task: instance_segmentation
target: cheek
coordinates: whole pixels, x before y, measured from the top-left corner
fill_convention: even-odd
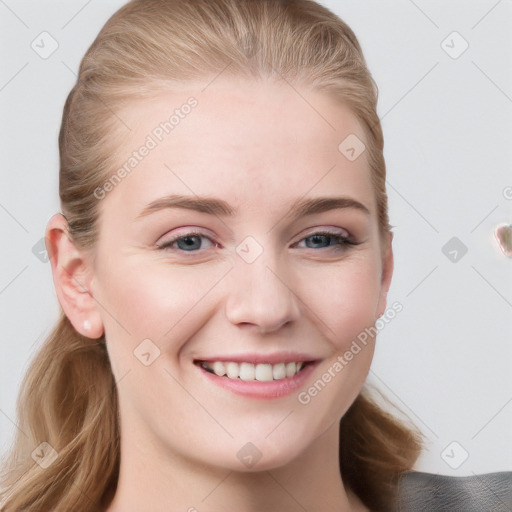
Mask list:
[[[301,288],[300,295],[306,311],[310,310],[315,314],[310,315],[312,319],[317,318],[317,323],[324,334],[337,351],[345,351],[354,339],[368,327],[374,324],[380,292],[380,268],[378,259],[368,256],[342,262],[335,268],[331,265],[302,272],[299,280]]]
[[[308,306],[318,315],[317,325],[330,344],[331,352],[319,366],[315,380],[298,394],[298,402],[307,414],[323,419],[319,424],[326,425],[339,420],[359,393],[367,377],[374,354],[374,326],[380,289],[380,271],[379,260],[369,258],[363,263],[363,259],[340,265],[336,272],[331,270],[325,272],[326,281],[320,282],[315,286],[309,281],[303,296],[309,296]]]
[[[99,300],[104,306],[105,311],[104,320],[107,340],[116,352],[117,360],[131,363],[129,357],[133,357],[133,352],[143,340],[149,339],[170,357],[176,355],[180,348],[200,325],[208,303],[208,294],[222,278],[227,269],[221,267],[209,268],[168,266],[162,262],[145,262],[136,259],[124,266],[106,267],[101,275],[108,276],[98,293]]]

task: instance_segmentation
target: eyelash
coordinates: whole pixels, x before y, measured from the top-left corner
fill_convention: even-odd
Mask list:
[[[333,249],[339,251],[345,250],[349,246],[355,246],[360,244],[350,238],[334,232],[326,231],[319,231],[310,234],[297,242],[297,244],[309,238],[317,236],[326,236],[335,240],[335,244],[329,245],[325,247],[321,247],[320,249]],[[209,240],[215,247],[219,246],[211,238],[197,231],[191,231],[191,232],[179,235],[158,246],[158,249],[165,250],[173,250],[172,245],[181,239],[198,236]],[[192,253],[190,254],[201,252],[198,250],[188,251],[176,249],[183,253]],[[305,247],[307,249],[311,249],[315,250],[317,249]]]

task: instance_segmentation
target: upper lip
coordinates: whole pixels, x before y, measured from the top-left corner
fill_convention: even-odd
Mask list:
[[[236,354],[212,356],[195,358],[194,362],[215,362],[215,361],[244,363],[245,362],[255,364],[273,364],[295,362],[312,362],[319,359],[305,354],[297,353],[288,353],[280,353],[264,354],[258,353]]]

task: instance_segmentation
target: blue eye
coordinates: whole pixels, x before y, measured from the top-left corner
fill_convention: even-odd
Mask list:
[[[306,242],[306,248],[320,249],[327,248],[343,249],[345,246],[352,245],[357,245],[347,237],[340,234],[331,232],[324,231],[311,234],[300,241],[299,244],[304,241]],[[308,240],[312,242],[308,244]]]
[[[220,246],[208,237],[198,232],[192,232],[177,236],[169,240],[158,246],[159,249],[166,250],[178,250],[183,252],[196,253],[202,249],[206,249]],[[300,240],[295,246],[308,249],[324,249],[329,248],[338,250],[342,250],[351,245],[356,245],[358,244],[346,236],[333,232],[323,231],[314,233]],[[208,241],[207,247],[204,247],[203,239]],[[305,241],[305,246],[298,246]]]
[[[195,252],[203,246],[202,241],[203,239],[207,240],[216,247],[219,244],[214,244],[209,237],[196,232],[192,232],[184,235],[178,236],[158,246],[159,249],[173,249],[175,244],[177,244],[179,250],[187,252]]]

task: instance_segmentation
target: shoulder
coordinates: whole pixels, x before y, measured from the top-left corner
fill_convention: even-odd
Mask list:
[[[447,511],[464,510],[464,512],[479,512],[486,510],[497,512],[512,512],[512,471],[500,472],[459,477],[412,471],[408,471],[401,476],[398,489],[399,495],[397,512]]]

